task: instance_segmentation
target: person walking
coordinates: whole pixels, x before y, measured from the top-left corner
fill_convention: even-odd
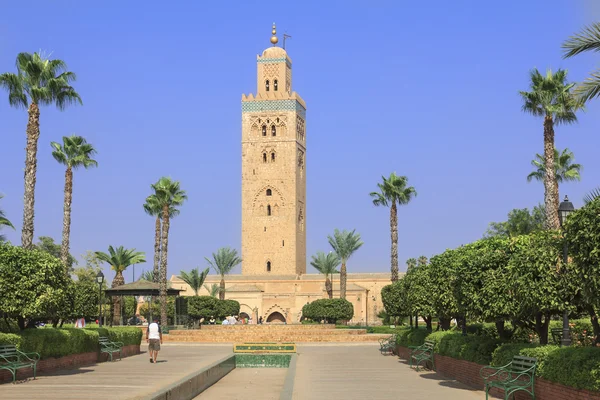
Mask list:
[[[156,363],[157,357],[160,350],[160,346],[162,343],[162,333],[160,327],[158,323],[158,317],[154,317],[153,323],[149,324],[147,329],[146,336],[147,343],[149,343],[148,348],[150,355],[150,363]]]

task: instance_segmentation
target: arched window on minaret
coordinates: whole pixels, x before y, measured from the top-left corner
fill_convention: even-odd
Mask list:
[[[266,196],[270,196],[272,195],[272,191],[271,189],[267,189],[266,192]]]
[[[273,151],[271,154],[271,161],[274,162],[275,160],[275,154]]]
[[[276,136],[276,127],[277,126],[273,125],[272,124],[271,129],[272,136]]]
[[[270,83],[269,80],[266,80],[265,83],[265,89],[268,93],[270,87]]]
[[[266,136],[267,134],[267,129],[266,125],[263,125],[262,128],[262,136]]]
[[[274,91],[277,91],[278,89],[278,80],[276,79],[274,79],[273,84]]]
[[[267,152],[263,153],[263,162],[266,163],[267,161],[267,153],[265,153]]]
[[[267,260],[266,267],[267,272],[271,272],[271,263],[272,262],[268,261]]]
[[[267,215],[270,216],[271,216],[272,212],[271,211],[271,206],[269,205],[267,205]]]

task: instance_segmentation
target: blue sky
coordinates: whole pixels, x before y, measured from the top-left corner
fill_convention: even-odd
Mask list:
[[[389,210],[373,206],[369,196],[382,176],[393,172],[407,176],[419,195],[412,203],[399,209],[399,255],[402,265],[408,257],[429,256],[480,238],[489,222],[503,220],[510,209],[532,207],[543,200],[543,184],[525,182],[534,153],[542,151],[542,121],[522,113],[518,91],[527,89],[530,68],[568,68],[571,81],[580,81],[598,65],[598,58],[590,54],[563,61],[560,46],[568,36],[600,17],[600,8],[591,1],[543,0],[488,2],[474,0],[415,2],[382,1],[224,2],[104,1],[39,1],[6,4],[0,17],[0,72],[13,71],[17,52],[44,50],[65,61],[79,77],[75,85],[85,104],[62,112],[48,107],[42,108],[36,198],[35,235],[61,239],[64,169],[51,158],[50,142],[71,134],[84,135],[98,150],[99,169],[75,171],[71,251],[75,256],[117,244],[147,252],[148,263],[135,269],[151,269],[154,220],[143,213],[142,205],[152,183],[164,174],[180,181],[190,198],[170,227],[169,275],[207,264],[203,259],[221,246],[240,248],[241,192],[241,94],[256,92],[256,56],[269,46],[271,22],[276,21],[279,33],[291,35],[286,47],[294,63],[294,89],[307,101],[307,253],[329,249],[326,238],[334,229],[357,229],[365,243],[348,264],[349,271],[389,271]],[[20,244],[26,111],[9,108],[6,93],[0,93],[0,135],[2,142],[0,193],[6,194],[1,205],[18,230],[4,232],[12,242]],[[584,166],[582,182],[560,187],[580,207],[583,194],[600,184],[600,160],[597,156],[600,101],[594,102],[575,125],[556,128],[558,148],[569,147]]]

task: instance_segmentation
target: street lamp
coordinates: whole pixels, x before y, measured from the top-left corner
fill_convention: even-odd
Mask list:
[[[558,211],[561,228],[565,229],[565,224],[567,219],[569,215],[575,211],[573,204],[569,201],[568,196],[565,196],[565,199],[560,203]],[[561,341],[562,345],[566,346],[570,346],[571,344],[570,330],[569,325],[568,310],[565,308],[563,316],[563,336]],[[564,267],[565,269],[568,262],[568,245],[566,240],[564,240],[563,249],[563,259]]]
[[[102,327],[102,287],[104,280],[104,275],[101,270],[100,270],[96,276],[96,280],[99,285],[99,327]]]

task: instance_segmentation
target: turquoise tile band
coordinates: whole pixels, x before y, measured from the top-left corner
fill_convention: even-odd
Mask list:
[[[270,100],[250,101],[242,102],[242,113],[253,112],[276,111],[295,111],[304,119],[306,119],[306,111],[302,105],[297,101],[293,99],[288,99],[284,100]]]
[[[257,63],[281,63],[286,62],[286,63],[291,69],[292,63],[286,58],[262,58],[257,60]]]

